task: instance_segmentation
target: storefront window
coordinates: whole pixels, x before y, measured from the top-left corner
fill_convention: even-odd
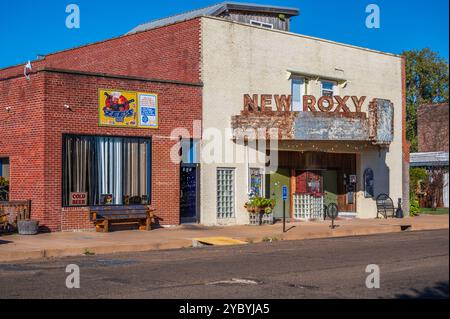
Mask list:
[[[0,158],[0,177],[2,177],[6,179],[9,179],[9,159],[7,158]]]
[[[91,136],[65,136],[63,148],[63,206],[91,206],[114,205],[135,205],[150,204],[151,195],[151,139],[141,138],[103,137]]]
[[[231,168],[225,168],[223,169],[217,169],[217,213],[219,219],[230,218],[234,217],[235,185],[235,170]]]

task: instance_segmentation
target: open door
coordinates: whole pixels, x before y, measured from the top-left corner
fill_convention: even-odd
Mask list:
[[[338,205],[338,176],[337,171],[333,170],[327,170],[322,173],[323,177],[324,191],[324,203],[327,207],[328,206],[333,203],[337,205]]]
[[[269,189],[270,193],[270,197],[267,198],[275,199],[276,203],[273,212],[275,219],[283,219],[283,186],[287,186],[288,190],[288,197],[291,193],[290,186],[290,169],[279,168],[278,171],[270,175],[270,185]],[[286,202],[286,217],[290,218],[291,214],[290,209],[290,198],[288,198]]]

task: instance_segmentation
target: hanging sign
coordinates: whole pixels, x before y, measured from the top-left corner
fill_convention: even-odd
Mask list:
[[[158,95],[153,93],[115,90],[109,90],[99,89],[99,125],[102,126],[125,127],[130,128],[158,128],[159,123],[158,112]]]

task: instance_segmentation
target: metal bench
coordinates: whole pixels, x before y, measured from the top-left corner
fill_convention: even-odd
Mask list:
[[[386,194],[380,194],[376,199],[377,213],[377,217],[378,219],[381,214],[386,220],[389,216],[390,217],[394,218],[396,209],[394,206],[392,199]]]
[[[151,224],[154,218],[154,211],[148,207],[139,206],[119,207],[112,206],[110,207],[96,207],[90,208],[90,219],[95,223],[96,231],[99,232],[109,232],[111,224],[139,224],[139,230],[151,230]]]

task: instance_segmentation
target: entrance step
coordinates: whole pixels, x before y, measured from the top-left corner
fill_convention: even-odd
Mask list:
[[[357,213],[353,212],[339,212],[339,217],[341,218],[348,219],[352,219],[357,218]]]

